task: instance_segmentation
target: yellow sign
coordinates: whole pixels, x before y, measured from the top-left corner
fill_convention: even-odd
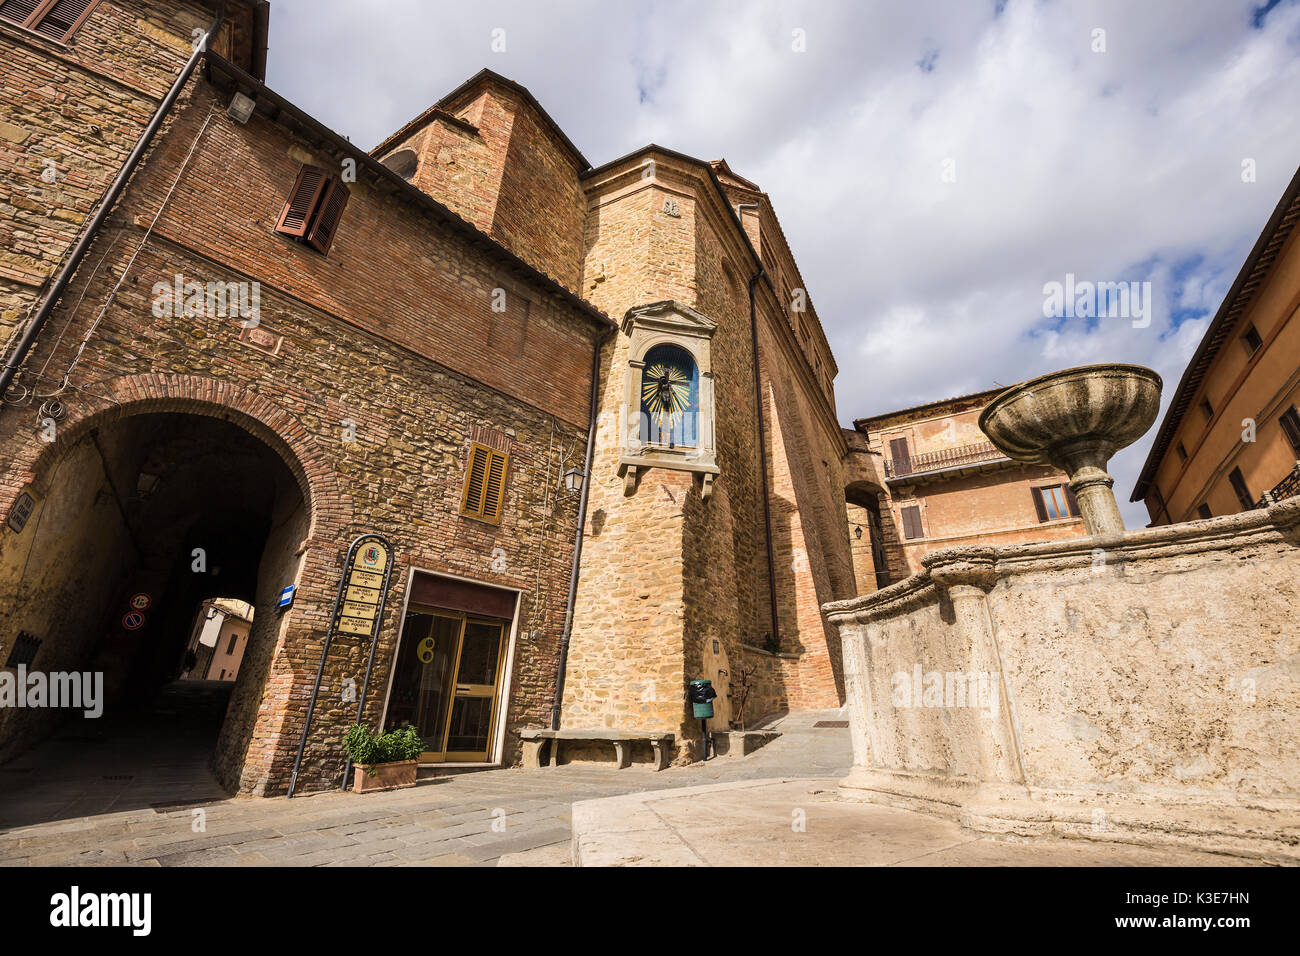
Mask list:
[[[349,578],[349,584],[366,587],[377,588],[382,587],[383,581],[383,577],[382,573],[375,573],[357,570],[353,570]]]
[[[368,604],[350,601],[345,601],[341,613],[348,616],[369,619],[373,619],[377,610],[377,605],[373,604]]]
[[[356,602],[374,605],[378,605],[381,592],[375,589],[367,588],[360,588],[353,586],[349,586],[345,593],[345,600],[351,602]]]
[[[373,619],[366,620],[348,617],[340,617],[337,630],[343,633],[365,636],[370,635],[373,625]]]
[[[388,547],[380,541],[366,541],[355,550],[345,572],[346,588],[342,605],[338,611],[337,632],[368,637],[372,632],[384,600],[385,569],[389,566],[390,556]]]

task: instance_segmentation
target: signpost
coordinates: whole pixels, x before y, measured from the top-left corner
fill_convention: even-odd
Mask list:
[[[335,633],[339,633],[370,638],[371,643],[356,716],[357,724],[361,720],[374,659],[393,563],[393,550],[389,540],[380,534],[368,533],[354,539],[348,550],[338,588],[333,616],[323,646],[310,702],[288,790],[288,798],[293,796],[329,649]],[[349,758],[345,762],[343,781],[345,787],[351,762]]]

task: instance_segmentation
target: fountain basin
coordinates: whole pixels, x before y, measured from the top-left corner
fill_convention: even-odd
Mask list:
[[[1113,479],[1104,469],[1115,452],[1135,442],[1151,427],[1158,413],[1163,380],[1156,372],[1141,366],[1113,363],[1072,368],[1026,381],[1001,393],[984,409],[979,419],[980,428],[997,447],[1014,460],[1032,464],[1050,464],[1068,473],[1088,534],[1124,533],[1124,525],[1112,491]]]

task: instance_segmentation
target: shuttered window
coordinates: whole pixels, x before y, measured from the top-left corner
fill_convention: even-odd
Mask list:
[[[495,524],[500,522],[503,506],[505,484],[507,475],[508,455],[473,442],[470,447],[469,464],[466,478],[461,511],[463,515]]]
[[[1251,510],[1256,506],[1240,468],[1233,468],[1229,475],[1229,481],[1243,510]]]
[[[0,4],[0,18],[24,27],[55,41],[63,42],[69,39],[88,17],[100,0],[3,0]]]
[[[912,469],[907,439],[903,437],[890,440],[890,452],[893,476],[904,476],[910,474]]]
[[[276,226],[276,231],[301,240],[322,254],[327,254],[336,233],[349,197],[349,192],[337,178],[316,167],[304,166],[300,172]]]
[[[1286,410],[1280,417],[1280,423],[1287,440],[1297,458],[1300,459],[1300,413],[1297,412],[1297,408],[1293,405]]]
[[[901,510],[905,539],[911,540],[924,537],[919,506],[903,506]]]
[[[1067,484],[1061,484],[1031,489],[1038,518],[1041,522],[1079,515],[1077,500]]]

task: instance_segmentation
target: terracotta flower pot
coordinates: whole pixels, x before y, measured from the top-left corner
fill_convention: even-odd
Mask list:
[[[353,790],[357,793],[364,793],[411,787],[416,786],[418,761],[413,759],[372,765],[368,768],[359,765],[355,766]]]

